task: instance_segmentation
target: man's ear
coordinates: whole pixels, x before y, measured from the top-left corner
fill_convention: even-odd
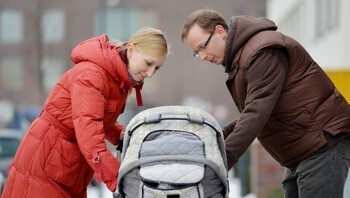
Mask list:
[[[216,25],[215,30],[215,32],[223,38],[225,38],[227,35],[227,33],[225,29],[222,25]]]
[[[220,33],[218,34],[225,32],[226,34],[226,31],[222,25],[216,25],[215,30],[215,32]]]

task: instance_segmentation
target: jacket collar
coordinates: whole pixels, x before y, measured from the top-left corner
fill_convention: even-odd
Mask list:
[[[236,59],[235,58],[240,50],[253,36],[262,31],[269,30],[274,31],[278,28],[274,23],[266,18],[262,17],[257,18],[250,16],[235,16],[231,18],[229,26],[228,36],[225,49],[225,58],[223,64],[225,67],[225,71],[226,73],[230,72],[233,68],[232,67]]]

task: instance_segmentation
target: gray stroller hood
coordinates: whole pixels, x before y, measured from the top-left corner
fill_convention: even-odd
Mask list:
[[[217,121],[208,113],[198,108],[183,106],[163,106],[145,110],[136,115],[128,124],[125,133],[123,143],[123,152],[120,159],[121,163],[118,179],[118,192],[120,197],[162,197],[166,198],[171,197],[228,197],[228,189],[226,156],[222,131]]]

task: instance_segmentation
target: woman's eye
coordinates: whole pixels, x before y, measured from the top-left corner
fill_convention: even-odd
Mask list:
[[[153,64],[150,62],[146,62],[147,65],[150,66]]]

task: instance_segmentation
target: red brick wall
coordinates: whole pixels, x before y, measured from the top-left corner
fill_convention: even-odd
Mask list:
[[[279,163],[270,156],[260,143],[256,142],[251,145],[251,188],[258,198],[274,198],[283,197],[282,191],[282,187],[281,182],[283,177],[284,169]]]

